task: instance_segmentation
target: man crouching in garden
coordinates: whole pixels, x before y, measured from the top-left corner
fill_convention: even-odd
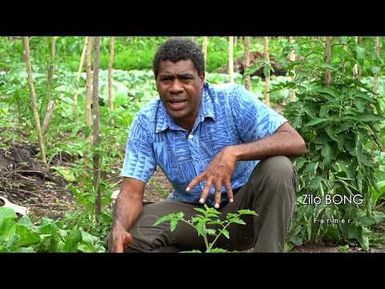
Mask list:
[[[113,225],[109,238],[109,252],[175,252],[194,249],[203,250],[205,244],[192,227],[181,222],[172,233],[167,222],[154,226],[158,218],[172,212],[183,212],[188,220],[197,212],[193,209],[207,204],[219,210],[222,217],[242,209],[254,210],[258,215],[245,217],[246,225],[229,225],[230,239],[220,238],[215,246],[228,250],[246,250],[252,248],[257,252],[282,252],[295,205],[295,172],[289,157],[301,155],[305,150],[304,140],[284,117],[262,103],[241,85],[211,85],[205,81],[204,58],[199,47],[190,40],[175,38],[167,41],[158,50],[153,61],[153,69],[160,98],[144,107],[137,115],[131,126],[122,173],[123,179],[115,207]],[[153,174],[157,165],[161,168],[174,188],[167,200],[143,205],[145,186]]]

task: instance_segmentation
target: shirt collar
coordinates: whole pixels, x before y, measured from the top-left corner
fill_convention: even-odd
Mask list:
[[[215,121],[216,117],[215,112],[213,101],[209,91],[209,84],[205,82],[203,89],[201,102],[197,117],[198,121],[197,124],[203,121],[207,118],[211,118]],[[159,105],[156,117],[157,122],[156,123],[156,128],[155,132],[158,133],[167,129],[168,128],[172,130],[182,130],[173,120],[169,115],[166,110],[162,101],[159,99]]]

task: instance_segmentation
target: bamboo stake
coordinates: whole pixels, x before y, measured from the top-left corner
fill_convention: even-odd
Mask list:
[[[233,49],[233,45],[234,37],[230,36],[229,39],[228,53],[229,55],[229,69],[230,83],[234,83],[234,66]]]
[[[330,65],[331,61],[331,51],[332,37],[325,37],[325,60],[326,64]],[[331,84],[332,80],[331,76],[331,72],[329,68],[326,68],[325,75],[325,83],[328,87]]]
[[[207,57],[208,41],[208,37],[206,36],[204,36],[202,40],[202,52],[204,56],[204,66],[206,70],[207,62]]]
[[[53,79],[54,71],[54,66],[56,51],[56,38],[58,37],[52,37],[51,40],[51,49],[50,62],[48,72],[48,100],[51,100],[52,96]]]
[[[98,88],[99,82],[98,83],[99,73],[100,51],[100,37],[95,37],[95,56],[94,61],[93,84],[93,145],[94,149],[93,158],[93,163],[94,177],[93,179],[94,191],[96,195],[95,206],[95,216],[97,223],[100,217],[101,211],[101,199],[100,182],[101,178],[100,163],[100,153],[98,149],[100,144],[99,123],[99,92]]]
[[[74,109],[75,115],[77,115],[78,107],[78,101],[79,85],[81,74],[83,68],[86,51],[87,47],[88,39],[90,37],[85,37],[84,45],[83,45],[80,62],[79,67],[77,72],[76,83],[76,88],[74,96]]]
[[[93,37],[88,37],[86,55],[86,93],[85,122],[88,127],[91,127],[91,114],[92,92],[92,53]],[[92,139],[92,136],[90,136],[89,141],[93,140]]]
[[[36,129],[37,131],[38,139],[42,161],[47,165],[46,152],[44,144],[44,140],[41,127],[39,115],[38,110],[37,101],[33,79],[31,62],[30,57],[30,52],[29,41],[28,37],[23,37],[24,57],[24,58],[26,65],[31,97],[32,103],[32,109],[34,117]]]
[[[108,69],[108,89],[109,103],[109,107],[110,111],[113,111],[113,68],[114,56],[115,38],[113,37],[111,37],[110,42],[111,40],[110,51],[110,57]]]
[[[244,71],[245,73],[247,69],[250,65],[250,37],[246,37],[245,35],[244,40]],[[252,90],[251,83],[251,79],[250,75],[246,75],[244,74],[244,84],[246,89],[248,90]]]
[[[290,89],[289,98],[292,102],[296,101],[296,96],[295,91],[294,89]],[[296,59],[296,55],[294,49],[291,49],[289,56],[289,61],[294,62]],[[289,38],[289,42],[292,46],[295,42],[295,38],[291,36]],[[293,68],[292,72],[293,76],[291,80],[294,79],[295,75],[295,71]]]
[[[49,124],[52,117],[52,114],[55,107],[55,103],[54,100],[51,99],[48,104],[47,107],[45,117],[43,123],[42,130],[42,134],[45,135],[48,130]]]
[[[381,48],[380,37],[376,36],[378,37],[375,37],[375,53],[378,58],[380,57]],[[376,93],[378,92],[379,76],[379,72],[375,73],[373,81],[373,92]]]
[[[267,75],[265,75],[265,103],[266,105],[270,105],[270,73]],[[269,50],[269,39],[266,35],[264,38],[264,56],[266,65],[269,65],[270,67]]]

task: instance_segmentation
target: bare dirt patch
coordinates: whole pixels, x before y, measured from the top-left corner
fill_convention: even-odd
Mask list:
[[[66,181],[62,178],[52,173],[38,158],[38,150],[36,146],[28,143],[7,143],[5,147],[0,149],[0,196],[4,197],[14,204],[27,207],[34,216],[46,216],[52,218],[62,217],[69,209],[73,208],[75,204],[71,194],[65,189]]]

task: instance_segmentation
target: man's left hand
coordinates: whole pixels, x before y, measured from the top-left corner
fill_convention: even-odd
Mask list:
[[[206,200],[209,194],[209,190],[214,185],[216,190],[215,195],[215,202],[214,207],[219,209],[221,201],[221,195],[222,185],[226,188],[229,201],[231,203],[234,199],[230,180],[235,167],[237,161],[235,151],[233,146],[229,146],[224,148],[221,152],[216,155],[214,159],[210,162],[204,171],[190,182],[185,191],[190,191],[199,183],[206,180],[206,184],[202,192],[199,202],[203,204]]]

